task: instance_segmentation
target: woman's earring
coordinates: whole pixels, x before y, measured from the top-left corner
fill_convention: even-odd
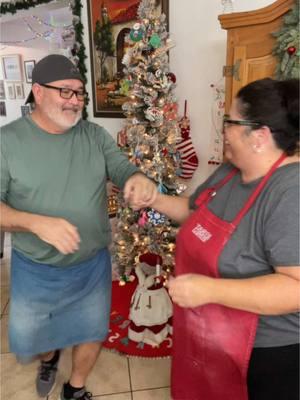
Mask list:
[[[256,153],[260,153],[262,150],[262,148],[257,145],[254,145],[253,147],[253,151]]]

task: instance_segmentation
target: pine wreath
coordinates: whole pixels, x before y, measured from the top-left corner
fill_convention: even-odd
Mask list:
[[[299,30],[300,26],[299,17],[299,4],[297,0],[293,7],[284,18],[283,24],[280,30],[272,35],[277,39],[276,45],[273,50],[273,54],[278,58],[278,63],[276,69],[276,78],[283,80],[293,78],[299,78],[299,69],[300,47],[299,49],[300,41],[300,35]]]

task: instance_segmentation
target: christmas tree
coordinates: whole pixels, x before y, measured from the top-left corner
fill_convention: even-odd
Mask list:
[[[276,71],[276,77],[280,79],[299,78],[299,63],[300,51],[299,47],[300,39],[299,27],[300,29],[299,12],[299,4],[297,1],[295,5],[289,13],[285,16],[283,25],[280,30],[273,35],[277,38],[277,42],[273,52],[277,57],[279,62],[278,63]]]
[[[166,16],[157,9],[155,0],[142,0],[138,9],[138,22],[134,24],[127,38],[128,47],[123,59],[125,77],[121,83],[121,89],[128,99],[123,105],[123,109],[126,116],[125,128],[119,134],[119,144],[132,162],[136,165],[150,178],[156,182],[160,192],[178,196],[185,188],[185,185],[181,184],[178,179],[180,164],[180,157],[175,145],[180,138],[180,130],[178,122],[176,97],[174,93],[176,77],[169,69],[168,56],[168,51],[173,45],[166,28]],[[125,204],[120,196],[120,206],[118,212],[117,233],[114,239],[114,259],[120,270],[121,281],[127,281],[131,270],[136,264],[142,254],[149,253],[157,255],[157,260],[162,260],[162,269],[170,273],[174,264],[175,239],[178,228],[174,225],[163,215],[150,208],[139,211],[134,211]]]

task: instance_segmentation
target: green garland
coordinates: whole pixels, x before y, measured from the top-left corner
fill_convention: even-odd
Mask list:
[[[299,78],[300,66],[299,59],[300,61],[300,35],[299,30],[300,26],[299,17],[299,4],[296,0],[294,7],[288,12],[284,18],[282,28],[272,35],[276,37],[276,45],[272,53],[278,58],[278,62],[276,70],[276,78],[283,80],[291,78]]]
[[[85,83],[87,82],[86,74],[87,70],[85,64],[86,55],[85,54],[85,47],[83,41],[83,25],[81,21],[81,9],[82,7],[81,0],[71,0],[70,5],[72,10],[73,18],[73,23],[75,35],[75,43],[72,52],[73,57],[76,58],[77,63],[79,70],[81,74],[84,79]],[[13,2],[2,1],[0,5],[0,15],[5,15],[3,14],[10,13],[15,14],[19,10],[29,9],[30,7],[34,7],[38,5],[45,4],[52,2],[54,0],[17,0]],[[86,107],[84,107],[83,114],[83,119],[87,119],[87,112]]]
[[[81,0],[72,0],[70,4],[74,18],[73,19],[73,23],[75,34],[75,43],[74,47],[72,51],[73,56],[78,58],[78,62],[77,64],[81,74],[86,84],[87,81],[86,75],[87,71],[85,64],[85,60],[87,57],[85,53],[85,47],[83,41],[83,25],[81,21],[81,9],[82,7]],[[83,119],[87,119],[88,115],[85,104],[83,111]],[[85,103],[88,104],[88,101]]]

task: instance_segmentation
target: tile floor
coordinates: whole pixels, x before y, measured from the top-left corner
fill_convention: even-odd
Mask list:
[[[103,350],[88,380],[87,388],[93,393],[94,400],[170,400],[170,359],[154,359],[128,358]],[[9,298],[10,250],[10,236],[6,235],[4,247],[4,257],[1,261],[1,364],[0,372],[1,388],[0,396],[1,400],[39,400],[35,392],[35,378],[38,362],[25,366],[16,363],[14,355],[9,352],[7,333]],[[70,369],[70,349],[66,349],[63,354],[60,361],[56,387],[47,400],[58,400],[62,383],[68,376]]]

